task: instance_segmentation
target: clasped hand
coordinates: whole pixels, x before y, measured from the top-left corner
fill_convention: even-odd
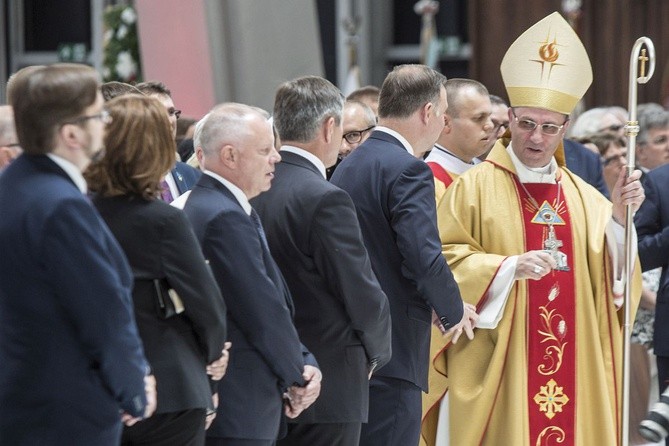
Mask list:
[[[321,387],[322,374],[318,368],[308,365],[304,366],[303,378],[307,384],[303,387],[295,386],[290,386],[283,396],[285,403],[285,413],[288,418],[296,418],[303,411],[316,401],[320,393]]]
[[[472,340],[474,337],[474,328],[475,328],[479,318],[474,305],[464,302],[463,303],[463,309],[464,309],[462,318],[460,322],[448,330],[444,328],[435,312],[433,310],[433,323],[441,332],[445,336],[452,335],[451,342],[455,345],[464,331],[468,339]]]
[[[147,402],[143,416],[139,417],[134,417],[127,413],[122,413],[121,420],[126,426],[131,426],[144,419],[151,417],[155,411],[157,406],[156,385],[156,381],[154,375],[148,375],[144,377],[145,393]]]

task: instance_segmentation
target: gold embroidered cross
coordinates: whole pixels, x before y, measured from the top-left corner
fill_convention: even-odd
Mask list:
[[[563,392],[563,387],[557,386],[557,384],[552,378],[547,384],[547,386],[541,386],[539,392],[534,396],[534,400],[539,406],[540,412],[546,412],[547,418],[552,419],[557,412],[562,412],[562,407],[570,400]]]

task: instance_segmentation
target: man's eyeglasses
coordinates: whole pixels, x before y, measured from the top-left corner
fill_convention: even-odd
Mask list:
[[[171,108],[167,110],[170,117],[175,115],[176,119],[179,119],[182,113],[182,111],[178,109]]]
[[[526,118],[520,119],[515,115],[515,110],[512,111],[515,120],[519,128],[524,131],[528,132],[532,132],[538,127],[540,128],[541,132],[545,135],[553,136],[557,135],[567,122],[568,118],[562,125],[558,125],[549,123],[538,124],[538,123],[532,120]]]
[[[375,125],[373,125],[363,130],[361,130],[351,131],[344,134],[343,137],[349,144],[353,144],[358,143],[361,141],[364,134],[375,127]]]
[[[81,116],[66,122],[63,124],[75,124],[81,122],[88,121],[86,120],[96,119],[100,120],[104,124],[110,124],[112,121],[111,115],[109,113],[105,108],[99,114]]]

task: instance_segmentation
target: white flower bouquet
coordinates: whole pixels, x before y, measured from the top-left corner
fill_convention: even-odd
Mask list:
[[[104,23],[105,27],[104,40],[103,78],[105,82],[114,81],[133,83],[142,81],[137,29],[137,16],[133,7],[125,5],[109,6],[104,13]]]

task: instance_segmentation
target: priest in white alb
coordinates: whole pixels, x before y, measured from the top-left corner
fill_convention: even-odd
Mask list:
[[[500,67],[510,101],[510,131],[496,143],[486,161],[462,174],[449,188],[437,211],[443,250],[466,302],[475,305],[481,317],[473,340],[463,339],[446,349],[447,359],[450,445],[503,445],[526,446],[562,444],[574,446],[619,445],[622,346],[624,237],[625,207],[637,210],[644,198],[638,170],[627,178],[623,170],[611,195],[612,203],[565,167],[562,139],[569,124],[569,114],[592,82],[592,71],[586,51],[574,31],[558,13],[553,13],[528,29],[509,47]],[[637,265],[631,276],[634,313],[640,292],[640,269]]]

